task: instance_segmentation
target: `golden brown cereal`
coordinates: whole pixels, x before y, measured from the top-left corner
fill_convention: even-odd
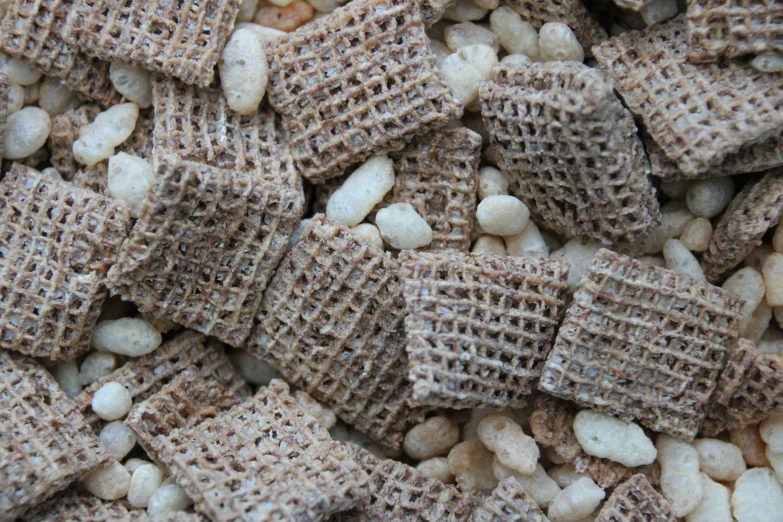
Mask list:
[[[107,292],[104,285],[106,271],[115,261],[130,224],[128,210],[124,204],[45,176],[33,169],[16,164],[0,185],[0,234],[3,238],[4,251],[0,264],[0,291],[5,305],[0,308],[0,347],[39,357],[58,359],[73,359],[88,349],[92,330],[96,323]]]
[[[403,307],[402,285],[397,276],[398,263],[389,255],[357,237],[347,228],[319,214],[312,218],[303,231],[302,238],[284,258],[270,282],[256,320],[256,328],[249,338],[248,351],[270,362],[293,385],[299,387],[334,411],[339,418],[389,448],[398,448],[408,427],[423,421],[423,411],[410,405],[411,387],[407,381],[408,363],[404,348]]]
[[[170,0],[131,0],[120,3],[109,0],[75,0],[74,11],[69,18],[75,26],[66,41],[76,44],[89,54],[108,61],[120,61],[150,70],[159,71],[188,83],[205,87],[212,82],[215,66],[232,30],[238,10],[239,0],[187,0],[181,3]]]
[[[332,441],[327,431],[311,416],[298,407],[283,381],[273,380],[268,387],[261,388],[256,395],[226,411],[193,426],[180,428],[154,438],[150,446],[175,479],[193,500],[196,509],[214,520],[226,521],[244,517],[262,519],[320,520],[333,513],[354,507],[370,494],[368,478],[359,465],[352,460],[341,443]]]
[[[79,138],[79,130],[92,122],[102,109],[96,104],[85,104],[78,108],[69,110],[61,114],[52,117],[48,145],[51,151],[50,161],[65,180],[70,180],[76,172],[84,166],[76,162],[73,155],[73,143]]]
[[[741,449],[744,459],[748,466],[755,467],[771,467],[771,466],[765,454],[766,445],[760,435],[758,425],[750,425],[744,428],[734,429],[729,429],[729,433],[730,441]]]
[[[543,391],[628,420],[636,419],[645,427],[689,439],[694,438],[707,412],[707,402],[716,386],[728,347],[738,336],[741,300],[734,295],[708,284],[663,268],[650,266],[626,256],[603,249],[596,254],[590,267],[583,275],[544,369],[539,387]]]
[[[461,408],[472,407],[521,407],[539,377],[544,360],[551,346],[555,327],[565,299],[567,269],[560,263],[539,259],[471,254],[440,254],[405,251],[399,255],[407,313],[405,327],[410,368],[409,378],[413,384],[413,399],[420,404]]]
[[[268,47],[271,71],[268,89],[270,102],[280,116],[297,165],[303,177],[317,183],[341,174],[349,165],[361,162],[370,155],[399,150],[416,135],[423,135],[461,114],[461,107],[434,70],[434,57],[428,49],[426,35],[416,3],[399,0],[361,0],[347,5],[297,31],[283,36]],[[386,43],[391,39],[401,42],[393,47]],[[357,48],[345,46],[354,39]],[[378,111],[385,116],[379,118],[375,115]]]
[[[312,19],[314,14],[314,10],[308,2],[303,0],[294,0],[283,7],[262,0],[259,4],[258,10],[255,15],[253,22],[263,27],[267,27],[286,32],[291,32],[303,25]]]
[[[114,522],[121,520],[128,522],[149,522],[146,512],[142,510],[135,510],[126,500],[104,501],[90,493],[81,491],[74,486],[63,492],[27,512],[25,518],[32,522],[71,522],[75,521],[106,522]],[[197,522],[195,518],[193,522]]]
[[[9,98],[9,80],[7,75],[0,73],[0,160],[2,160],[7,117],[9,110],[8,104]]]
[[[486,497],[481,505],[476,508],[471,516],[471,522],[488,522],[503,521],[512,522],[516,521],[523,522],[547,522],[547,518],[536,503],[512,476],[499,483],[490,496]]]
[[[595,520],[597,522],[675,522],[676,519],[669,504],[650,484],[646,477],[638,473],[617,487],[602,508]]]
[[[63,489],[76,479],[110,458],[81,415],[73,410],[73,403],[62,392],[49,373],[30,358],[9,352],[0,351],[0,410],[4,412],[0,424],[0,515],[3,520],[13,520],[27,509],[38,505],[48,497]]]

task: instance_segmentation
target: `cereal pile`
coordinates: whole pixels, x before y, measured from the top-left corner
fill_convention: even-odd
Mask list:
[[[724,0],[0,0],[0,521],[231,522],[235,521],[696,522],[783,522],[783,1]]]

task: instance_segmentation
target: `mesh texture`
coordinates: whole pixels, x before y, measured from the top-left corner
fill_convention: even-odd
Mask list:
[[[595,522],[677,522],[669,503],[652,487],[644,475],[637,474],[616,488],[603,506],[597,517]]]
[[[484,499],[483,503],[473,513],[470,518],[471,522],[549,522],[549,520],[540,509],[537,504],[524,490],[514,477],[509,477],[499,483],[490,496]]]
[[[9,79],[7,75],[0,73],[0,160],[3,160],[3,152],[4,142],[8,112]]]
[[[76,521],[91,522],[113,522],[117,521],[132,522],[151,522],[144,509],[134,509],[126,500],[104,501],[87,492],[78,491],[74,486],[59,495],[38,506],[26,514],[25,519],[29,522],[72,522]],[[157,516],[154,521],[159,522]]]
[[[71,180],[77,172],[84,167],[75,160],[73,153],[73,144],[79,137],[80,129],[92,122],[101,111],[100,105],[94,104],[85,104],[78,108],[71,109],[51,118],[51,125],[47,144],[51,152],[50,159],[51,164],[65,180]]]

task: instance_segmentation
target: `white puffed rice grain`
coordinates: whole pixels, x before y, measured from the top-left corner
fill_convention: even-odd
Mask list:
[[[383,198],[394,185],[395,179],[392,160],[384,155],[377,155],[371,157],[352,173],[332,195],[327,202],[326,216],[347,226],[352,227],[361,223],[364,219]]]
[[[128,501],[133,507],[140,508],[147,508],[151,497],[160,487],[164,479],[162,471],[156,465],[143,465],[135,470],[132,475],[127,495]]]
[[[741,333],[742,338],[749,339],[755,342],[759,342],[769,327],[773,316],[773,310],[765,300],[762,301],[753,312],[745,328]]]
[[[230,108],[239,114],[246,115],[257,111],[265,94],[268,81],[268,68],[264,40],[254,31],[248,28],[237,28],[232,34],[223,51],[218,64],[221,86],[225,97]]]
[[[664,21],[665,20],[672,18],[678,14],[678,5],[677,0],[652,0],[652,1],[643,6],[639,13],[646,26],[650,26]]]
[[[115,460],[111,461],[96,468],[82,478],[81,482],[87,491],[99,498],[107,501],[120,499],[126,495],[130,486],[131,476],[127,469],[121,464]]]
[[[92,345],[99,351],[107,351],[122,355],[137,357],[151,353],[159,347],[162,341],[160,333],[149,323],[143,319],[126,317],[115,320],[102,321],[97,324],[93,333]]]
[[[743,267],[723,282],[722,288],[727,291],[731,292],[741,298],[744,302],[741,312],[741,318],[739,329],[742,333],[745,331],[752,317],[754,311],[765,297],[766,289],[764,282],[764,277],[757,271],[749,267]]]
[[[595,254],[601,247],[599,244],[586,241],[576,238],[570,240],[560,249],[552,252],[549,257],[552,260],[564,261],[568,263],[569,267],[568,278],[569,292],[573,292],[583,273],[591,263]]]
[[[692,444],[699,454],[700,470],[712,479],[717,481],[726,482],[733,482],[746,471],[747,467],[744,461],[741,449],[733,444],[716,439],[697,439]]]
[[[744,460],[749,467],[769,467],[769,463],[765,455],[766,449],[766,445],[760,435],[758,424],[739,429],[729,430],[730,441],[741,449]]]
[[[529,210],[523,202],[513,196],[500,195],[496,196],[488,196],[479,203],[476,213],[477,220],[485,232],[493,235],[508,236],[520,234],[528,223],[530,216]]]
[[[252,384],[260,386],[267,386],[272,379],[282,378],[281,374],[274,368],[266,362],[255,357],[246,351],[241,349],[232,349],[228,352],[228,356],[233,365],[244,379]]]
[[[151,107],[153,101],[151,79],[151,72],[147,70],[119,62],[112,62],[110,65],[110,79],[115,88],[128,100],[137,104],[139,108],[144,109]]]
[[[148,460],[136,458],[130,458],[125,461],[124,465],[128,471],[132,475],[135,471],[135,470],[142,466],[147,465],[153,464]]]
[[[40,71],[36,69],[19,59],[11,57],[3,53],[0,53],[0,72],[8,75],[9,83],[18,85],[23,87],[37,83],[40,79],[42,75]]]
[[[100,388],[96,392],[92,399],[91,406],[94,412],[102,419],[107,421],[111,421],[124,418],[130,410],[132,403],[132,398],[129,391],[119,383],[111,381],[105,384]]]
[[[184,510],[193,503],[184,490],[169,478],[165,480],[161,486],[153,493],[148,502],[147,514],[152,517],[167,513],[172,513]]]
[[[690,513],[701,501],[703,497],[703,491],[701,483],[699,454],[692,445],[674,438],[667,434],[660,434],[655,444],[659,454],[657,459],[661,466],[660,486],[662,494],[671,505],[674,516],[683,517]]]
[[[660,191],[671,199],[677,200],[684,199],[687,193],[688,188],[694,182],[691,180],[680,180],[682,181],[666,182],[661,182],[659,186]]]
[[[45,77],[40,86],[39,93],[38,105],[52,117],[62,113],[69,109],[74,108],[75,104],[79,102],[77,94],[57,79],[50,77]]]
[[[680,237],[680,243],[692,252],[702,253],[708,249],[713,232],[713,228],[708,218],[699,217],[686,224]]]
[[[75,361],[63,361],[56,364],[53,370],[52,375],[67,397],[72,398],[79,394],[82,390],[82,386],[80,380],[79,370]]]
[[[667,268],[681,274],[687,275],[698,280],[706,281],[706,277],[702,268],[698,260],[689,249],[684,246],[678,239],[668,239],[664,245],[663,254]]]
[[[766,293],[766,298],[769,305],[774,307],[783,306],[783,254],[776,252],[770,255],[764,263],[762,271],[765,283]]]
[[[551,468],[548,470],[548,474],[557,484],[560,488],[565,488],[576,482],[578,480],[585,477],[586,475],[582,473],[578,473],[574,467],[567,464],[563,464]]]
[[[459,427],[455,423],[443,416],[434,416],[415,426],[408,431],[404,437],[403,448],[406,454],[417,460],[424,460],[446,453],[459,442]]]
[[[108,167],[108,193],[112,198],[123,200],[128,204],[131,216],[138,217],[147,198],[154,176],[153,166],[147,161],[139,157],[121,152],[110,157]]]
[[[453,53],[444,42],[437,40],[430,40],[430,48],[435,57],[435,67],[440,70],[441,66],[447,57]]]
[[[653,463],[657,456],[657,450],[642,428],[635,424],[592,410],[587,409],[579,412],[574,419],[573,427],[577,440],[584,451],[590,455],[608,459],[622,464],[629,467],[641,466]]]
[[[722,177],[710,178],[693,182],[689,187],[686,194],[686,201],[689,209],[695,216],[702,217],[711,218],[716,216],[722,212],[731,200],[734,194],[734,184],[730,176]]]
[[[743,261],[744,265],[753,268],[761,273],[763,269],[763,265],[768,257],[775,251],[772,244],[764,243],[755,248],[747,255]]]
[[[486,166],[479,169],[478,176],[478,184],[477,191],[479,200],[482,200],[489,196],[508,195],[508,190],[509,182],[503,173],[496,167]]]
[[[135,128],[139,113],[139,107],[134,103],[125,103],[116,105],[97,115],[94,121],[80,130],[80,137],[73,143],[73,153],[76,161],[89,167],[112,156],[114,152],[114,148],[124,142],[131,134]]]
[[[783,483],[783,453],[778,453],[771,451],[769,447],[767,447],[765,453],[766,458],[774,472],[778,481],[779,482]]]
[[[526,67],[532,65],[533,62],[524,54],[509,54],[501,59],[500,62],[506,65],[513,67]]]
[[[284,31],[270,27],[266,27],[252,22],[244,22],[236,25],[234,29],[249,29],[253,31],[263,40],[265,44],[276,40],[287,33]]]
[[[537,462],[540,457],[540,451],[534,439],[524,433],[521,427],[506,416],[495,414],[491,414],[484,417],[478,424],[478,434],[481,441],[487,449],[493,452],[501,464],[514,471],[526,475],[532,475],[535,471]]]
[[[336,416],[332,410],[326,407],[314,399],[307,393],[301,390],[297,390],[294,395],[296,402],[302,409],[313,417],[327,430],[334,426],[336,422]]]
[[[34,153],[45,144],[50,132],[51,126],[50,116],[45,111],[37,107],[25,107],[8,116],[6,123],[5,136],[3,144],[3,158],[12,160],[24,158]]]
[[[452,484],[455,482],[455,478],[450,469],[448,459],[441,457],[434,457],[420,462],[416,467],[416,470],[422,475],[426,477],[441,481],[446,484]]]
[[[561,490],[560,486],[550,477],[549,477],[541,464],[537,464],[533,475],[524,475],[516,472],[504,466],[496,459],[493,462],[493,471],[497,480],[502,480],[513,476],[521,486],[541,508],[547,508]]]
[[[597,486],[592,479],[585,477],[578,480],[561,491],[552,501],[548,511],[547,515],[551,522],[573,522],[588,516],[595,510],[606,495],[603,489]]]
[[[106,448],[109,455],[113,458],[118,461],[122,460],[135,446],[137,442],[134,432],[121,421],[114,421],[106,424],[101,430],[99,435],[99,439]]]
[[[484,234],[477,238],[470,252],[491,255],[506,255],[506,249],[504,241],[502,237]]]
[[[352,232],[363,240],[380,249],[384,249],[384,244],[379,230],[375,225],[368,223],[363,223],[351,228]]]
[[[488,10],[477,6],[469,0],[456,0],[453,6],[446,10],[443,15],[444,19],[457,22],[474,21],[480,20],[484,18],[488,12]]]
[[[498,482],[493,472],[493,454],[477,439],[457,443],[449,452],[448,459],[451,472],[461,490],[468,492],[494,488]]]
[[[700,474],[703,493],[702,501],[685,517],[686,522],[732,522],[731,504],[730,499],[731,494],[728,488],[714,481],[704,473]]]
[[[395,203],[377,212],[375,221],[383,239],[388,245],[396,249],[415,249],[429,245],[432,241],[432,229],[409,203]]]
[[[445,43],[452,52],[457,52],[460,48],[471,45],[481,44],[489,47],[497,54],[499,51],[499,45],[497,36],[490,30],[480,25],[470,22],[462,22],[445,27]]]
[[[541,27],[539,31],[539,44],[540,56],[542,61],[571,61],[584,62],[584,51],[573,32],[566,24],[558,22],[548,22]]]
[[[783,414],[777,413],[773,414],[759,425],[759,433],[763,441],[767,444],[769,449],[776,453],[783,453]]]
[[[245,22],[250,22],[254,17],[258,7],[259,0],[241,0],[239,6],[238,12],[236,18],[236,23]]]
[[[538,31],[529,23],[522,20],[520,15],[508,7],[502,6],[492,12],[489,19],[492,32],[496,35],[501,46],[511,55],[523,55],[532,61],[540,61],[539,38]]]
[[[530,220],[520,234],[504,237],[506,247],[507,255],[514,257],[518,257],[549,258],[549,253],[548,248],[538,228],[532,220]]]
[[[24,107],[24,96],[25,92],[23,87],[15,84],[10,84],[8,88],[7,101],[7,115],[12,115]]]
[[[758,55],[752,60],[751,64],[756,70],[767,73],[775,73],[783,71],[783,55],[773,51],[768,51]]]
[[[440,65],[440,71],[444,80],[451,90],[454,95],[464,106],[468,106],[477,99],[479,86],[482,80],[482,72],[472,64],[457,54],[453,53],[447,57]]]
[[[766,522],[779,521],[783,515],[783,488],[776,479],[772,470],[768,468],[753,468],[748,470],[735,482],[731,500],[733,515],[737,522]]]
[[[679,237],[682,233],[686,225],[696,217],[687,207],[684,201],[671,201],[661,207],[661,224],[656,227],[645,237],[633,243],[627,245],[630,251],[635,257],[645,254],[649,255],[661,253],[666,240]]]
[[[116,355],[110,352],[95,352],[90,354],[84,359],[78,372],[78,380],[82,386],[88,386],[100,378],[109,374],[118,367],[118,360]]]
[[[492,68],[498,63],[497,53],[489,46],[481,44],[474,44],[465,46],[458,49],[456,53],[459,57],[471,64],[480,72],[482,81],[490,80],[492,76]],[[472,112],[480,112],[480,103],[477,111]],[[478,103],[478,100],[474,100],[474,103]]]

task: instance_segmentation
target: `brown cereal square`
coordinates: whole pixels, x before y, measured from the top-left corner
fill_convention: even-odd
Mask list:
[[[676,518],[669,503],[655,490],[644,475],[638,473],[616,488],[603,506],[597,517],[595,522],[676,522]]]
[[[548,522],[548,519],[541,510],[538,505],[524,490],[514,477],[509,477],[499,483],[490,496],[486,497],[481,505],[471,515],[471,522]]]

